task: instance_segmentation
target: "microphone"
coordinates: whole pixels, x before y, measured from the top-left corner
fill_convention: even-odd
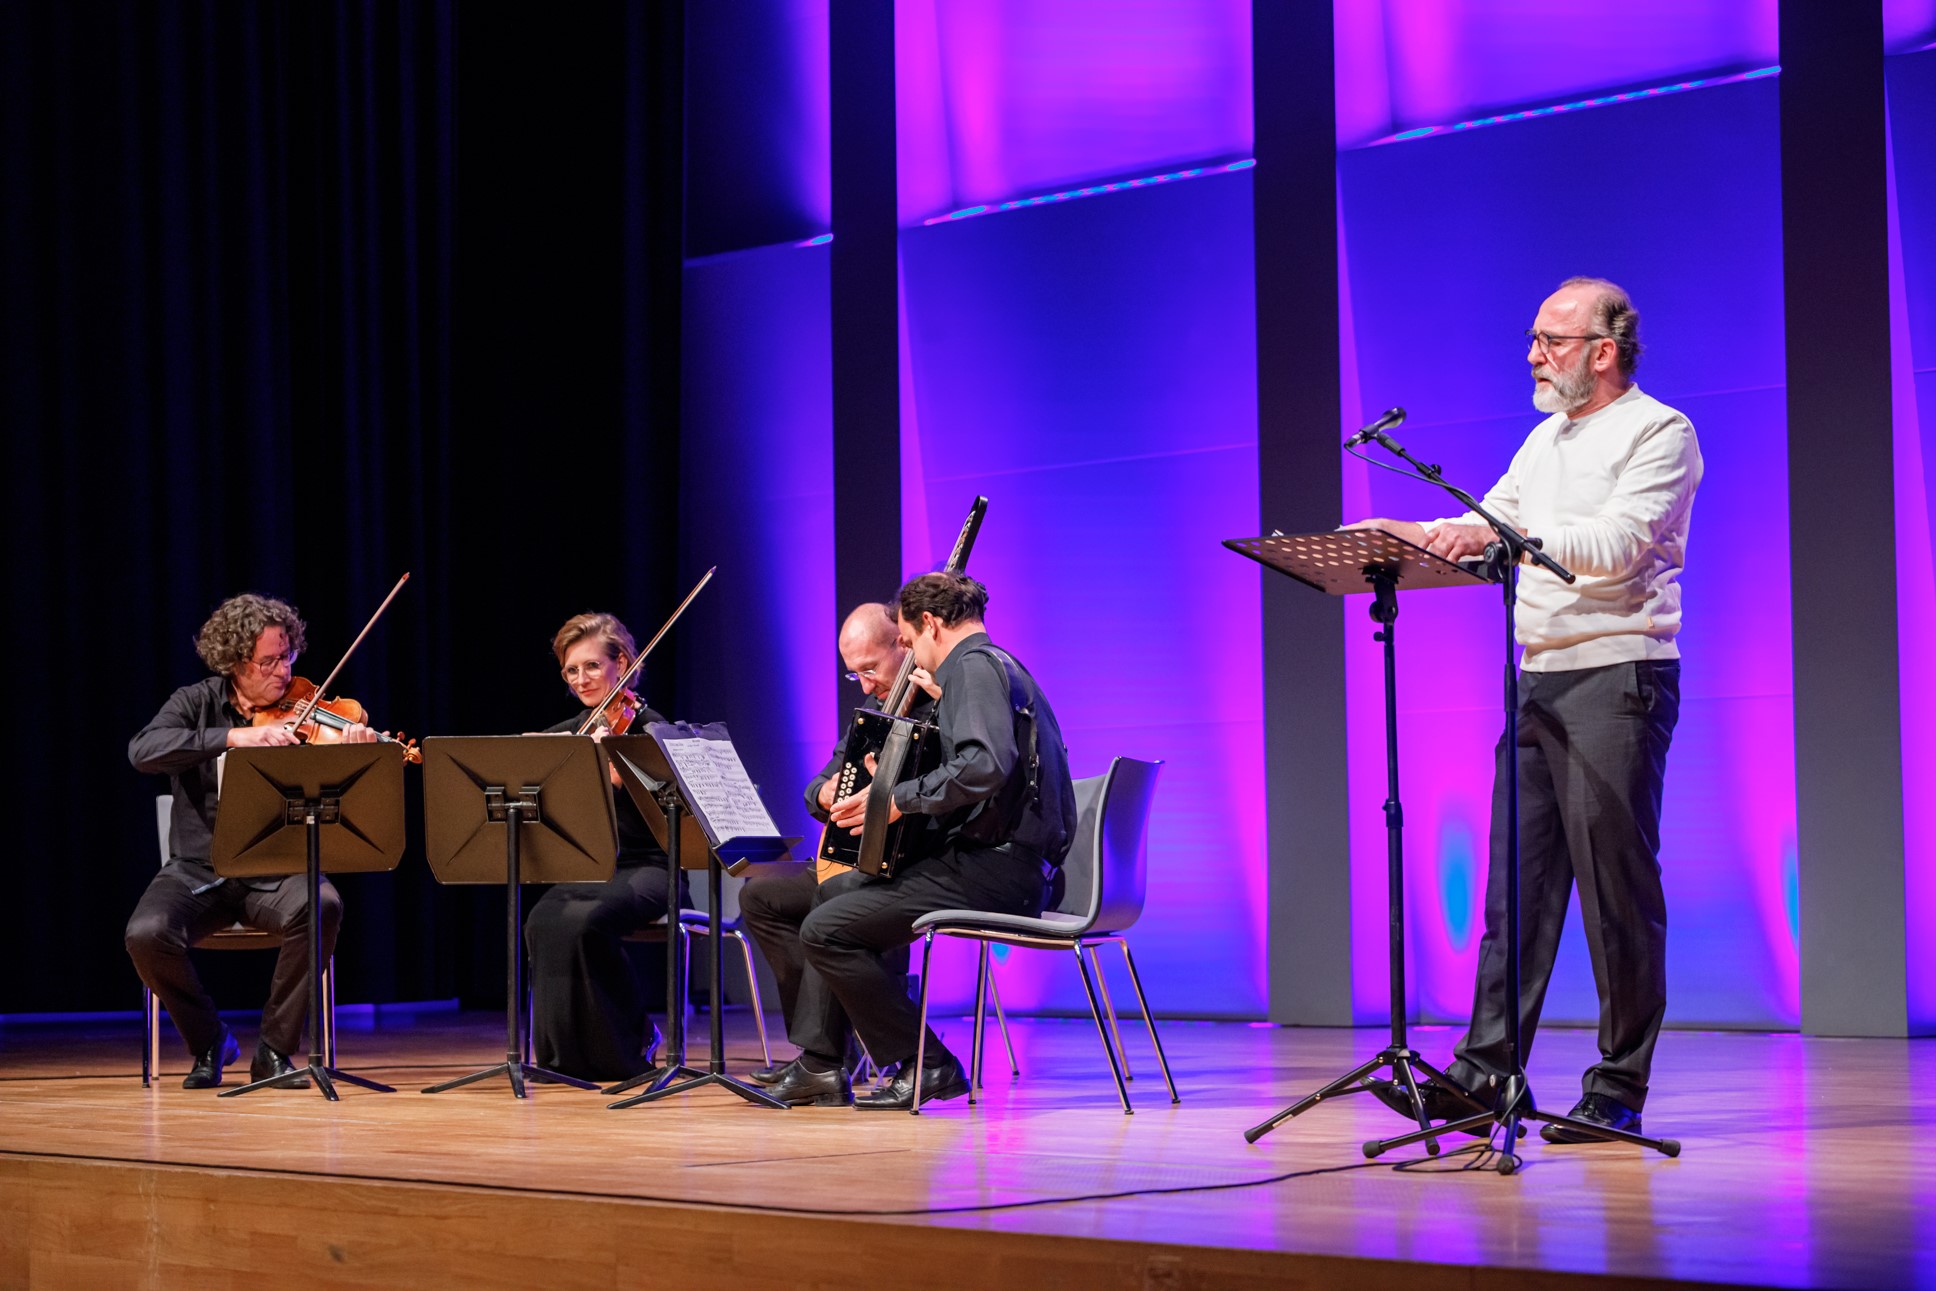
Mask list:
[[[1372,440],[1384,441],[1384,432],[1401,424],[1406,419],[1406,410],[1400,406],[1389,409],[1373,422],[1362,428],[1345,441],[1344,447],[1351,448]]]

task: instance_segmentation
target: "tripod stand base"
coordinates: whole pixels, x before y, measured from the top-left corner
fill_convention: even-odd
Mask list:
[[[292,1086],[307,1078],[328,1101],[339,1101],[334,1082],[341,1081],[376,1092],[395,1092],[393,1087],[338,1069],[324,1065],[314,1057],[308,1065],[222,1092],[218,1097],[232,1097],[262,1089]]]
[[[1440,1150],[1437,1140],[1449,1127],[1431,1127],[1418,1092],[1419,1080],[1416,1071],[1455,1091],[1458,1086],[1429,1064],[1415,1051],[1401,1045],[1391,1045],[1358,1067],[1317,1090],[1263,1122],[1245,1131],[1245,1140],[1253,1144],[1284,1121],[1301,1114],[1324,1100],[1349,1094],[1371,1091],[1370,1074],[1382,1067],[1391,1066],[1394,1083],[1406,1090],[1420,1128],[1408,1141],[1424,1141],[1429,1155],[1436,1156]],[[1476,1101],[1472,1104],[1476,1112],[1482,1109]]]
[[[1511,1148],[1517,1139],[1525,1137],[1527,1121],[1560,1127],[1594,1141],[1622,1142],[1649,1148],[1671,1158],[1680,1156],[1681,1143],[1674,1139],[1650,1137],[1566,1116],[1539,1111],[1533,1104],[1531,1093],[1523,1077],[1511,1077],[1506,1083],[1496,1109],[1385,1140],[1369,1141],[1363,1145],[1364,1155],[1370,1160],[1394,1148],[1422,1141],[1428,1142],[1428,1153],[1432,1153],[1430,1137],[1453,1133],[1475,1133],[1490,1125],[1505,1129],[1506,1149],[1501,1151],[1496,1170],[1503,1176],[1516,1172],[1518,1161]]]
[[[600,1094],[607,1096],[615,1096],[644,1085],[659,1081],[673,1065],[661,1067],[656,1065],[624,1081],[599,1089]]]
[[[568,1076],[512,1057],[505,1062],[465,1076],[425,1088],[421,1092],[428,1094],[437,1094],[502,1074],[507,1078],[515,1097],[527,1098],[526,1084],[539,1082],[560,1084],[594,1092],[598,1087],[595,1083]]]
[[[668,1066],[645,1092],[609,1105],[611,1109],[623,1109],[709,1085],[716,1085],[727,1089],[753,1105],[786,1110],[788,1105],[754,1086],[717,1071],[704,1071],[684,1066]]]

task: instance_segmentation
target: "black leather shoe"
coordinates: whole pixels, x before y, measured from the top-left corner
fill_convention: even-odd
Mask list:
[[[847,1073],[842,1068],[820,1073],[807,1071],[797,1059],[781,1068],[779,1078],[766,1085],[767,1095],[792,1106],[845,1106],[853,1104],[854,1097]]]
[[[922,1068],[920,1074],[922,1104],[960,1097],[970,1092],[970,1085],[961,1063],[952,1054],[944,1052],[940,1065],[929,1065]],[[910,1061],[902,1064],[892,1079],[855,1100],[855,1108],[865,1110],[912,1110],[914,1094],[914,1064]]]
[[[183,1089],[200,1089],[217,1087],[222,1083],[223,1067],[239,1060],[239,1046],[232,1032],[224,1024],[219,1038],[208,1050],[197,1056],[190,1073],[183,1081]]]
[[[1571,1119],[1635,1134],[1641,1133],[1641,1113],[1605,1095],[1590,1093],[1583,1096],[1567,1115]],[[1541,1126],[1541,1138],[1550,1143],[1567,1144],[1618,1141],[1597,1138],[1565,1126],[1548,1123]]]
[[[1417,1087],[1427,1120],[1437,1122],[1447,1122],[1467,1119],[1478,1114],[1490,1101],[1481,1095],[1467,1095],[1482,1105],[1475,1109],[1446,1086],[1428,1079],[1419,1082]],[[1402,1084],[1388,1079],[1378,1079],[1367,1082],[1369,1089],[1378,1100],[1406,1120],[1416,1124],[1412,1103]],[[1490,1134],[1490,1126],[1465,1132],[1483,1138]]]
[[[286,1056],[270,1047],[266,1041],[259,1041],[250,1066],[251,1084],[293,1072],[297,1070]],[[282,1088],[308,1088],[310,1084],[308,1077],[304,1076],[298,1081],[290,1081]]]
[[[769,1086],[781,1080],[789,1070],[797,1064],[797,1060],[781,1063],[776,1063],[751,1070],[747,1074],[747,1079],[762,1086]]]

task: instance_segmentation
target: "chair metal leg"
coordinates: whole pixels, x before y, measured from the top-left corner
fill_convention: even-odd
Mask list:
[[[1120,937],[1114,939],[1121,949],[1144,1021],[1173,1103],[1179,1103],[1180,1099],[1151,1013],[1127,941]]]
[[[1133,1080],[1134,1076],[1120,1032],[1118,1016],[1107,986],[1106,975],[1101,964],[1098,945],[1091,943],[1088,947],[1091,962],[1116,1049],[1122,1065],[1124,1080]]]
[[[528,1064],[534,1064],[534,1041],[536,1016],[535,1009],[535,992],[530,979],[530,974],[526,973],[523,978],[524,1000],[524,1022],[522,1040],[522,1060]]]
[[[1019,1077],[1020,1073],[1019,1065],[1006,1021],[991,961],[988,972],[988,989],[994,1006],[999,1028],[1008,1056],[1012,1077]]]
[[[984,1047],[987,995],[990,967],[990,943],[982,939],[978,944],[978,969],[969,1071],[969,1090],[968,1099],[971,1106],[975,1101],[975,1091],[982,1086],[982,1066]]]
[[[324,1002],[323,1017],[319,1021],[322,1031],[324,1062],[327,1067],[337,1066],[337,1039],[335,1021],[336,1008],[334,963],[333,954],[325,965],[323,983]]]
[[[691,1023],[696,1014],[691,986],[693,982],[691,962],[694,938],[683,926],[675,924],[677,933],[681,940],[682,958],[681,980],[684,987],[681,997],[682,1023],[681,1029],[682,1044],[679,1060],[684,1063],[686,1046],[683,1042],[691,1033]]]
[[[771,1066],[772,1060],[758,983],[757,972],[748,937],[742,930],[735,930],[728,934],[737,939],[742,951],[749,983],[750,1000],[762,1048],[763,1064]]]
[[[914,1058],[915,1070],[912,1082],[911,1114],[919,1116],[921,1107],[921,1075],[924,1069],[931,953],[935,934],[930,928],[924,935],[919,1000],[919,1019],[917,1037],[917,1050]]]
[[[1090,972],[1088,961],[1084,958],[1082,946],[1078,943],[1074,948],[1078,967],[1098,1031],[1115,1079],[1125,1114],[1133,1114],[1122,1071],[1115,1048],[1112,1044],[1103,1019],[1095,985]]]
[[[143,1087],[148,1089],[159,1077],[159,1045],[158,1041],[159,1009],[156,999],[144,983],[142,989],[142,1043],[141,1070]]]

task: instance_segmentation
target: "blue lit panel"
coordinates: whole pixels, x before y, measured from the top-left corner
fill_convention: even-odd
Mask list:
[[[1257,531],[1255,358],[1250,179],[1240,174],[903,233],[909,381],[904,478],[925,506],[926,528],[903,553],[914,568],[945,555],[970,499],[984,493],[992,500],[969,570],[991,588],[990,631],[1039,677],[1061,719],[1077,776],[1098,775],[1116,753],[1163,760],[1150,841],[1150,905],[1133,939],[1154,1007],[1180,1013],[1255,1016],[1265,1013],[1265,870],[1258,569],[1221,549],[1219,540]],[[1003,967],[1002,993],[1008,1007],[1087,1011],[1068,957],[1019,952]],[[963,957],[936,970],[943,997],[958,1006],[969,999]]]
[[[635,494],[641,505],[670,505],[676,486],[681,518],[680,570],[693,576],[716,564],[718,575],[678,628],[688,690],[704,708],[670,715],[694,721],[724,720],[777,822],[789,833],[818,838],[799,796],[840,733],[829,725],[836,708],[831,413],[828,252],[783,246],[723,256],[687,266],[684,278],[683,360],[684,420],[678,480],[647,481]]]
[[[1792,1027],[1798,1020],[1791,639],[1787,563],[1783,319],[1775,81],[1765,80],[1467,133],[1422,147],[1355,150],[1340,157],[1357,404],[1370,412],[1403,403],[1413,415],[1396,437],[1476,493],[1494,482],[1540,415],[1531,408],[1522,334],[1540,300],[1571,273],[1600,273],[1629,287],[1643,315],[1642,387],[1691,416],[1708,465],[1694,513],[1686,586],[1683,717],[1669,761],[1662,860],[1669,902],[1670,1021]],[[1491,754],[1501,721],[1496,691],[1502,626],[1497,595],[1480,589],[1413,594],[1400,615],[1402,772],[1408,841],[1409,980],[1424,1018],[1461,1023],[1469,1015],[1488,830]],[[1353,827],[1354,1001],[1365,1017],[1381,1012],[1387,991],[1379,932],[1384,899],[1382,722],[1375,650],[1357,597],[1347,611]],[[1428,489],[1349,463],[1346,486],[1374,514],[1431,519],[1457,510]],[[1575,913],[1547,1007],[1550,1019],[1592,1021],[1598,1008]],[[1565,158],[1640,157],[1590,210],[1547,194]]]

